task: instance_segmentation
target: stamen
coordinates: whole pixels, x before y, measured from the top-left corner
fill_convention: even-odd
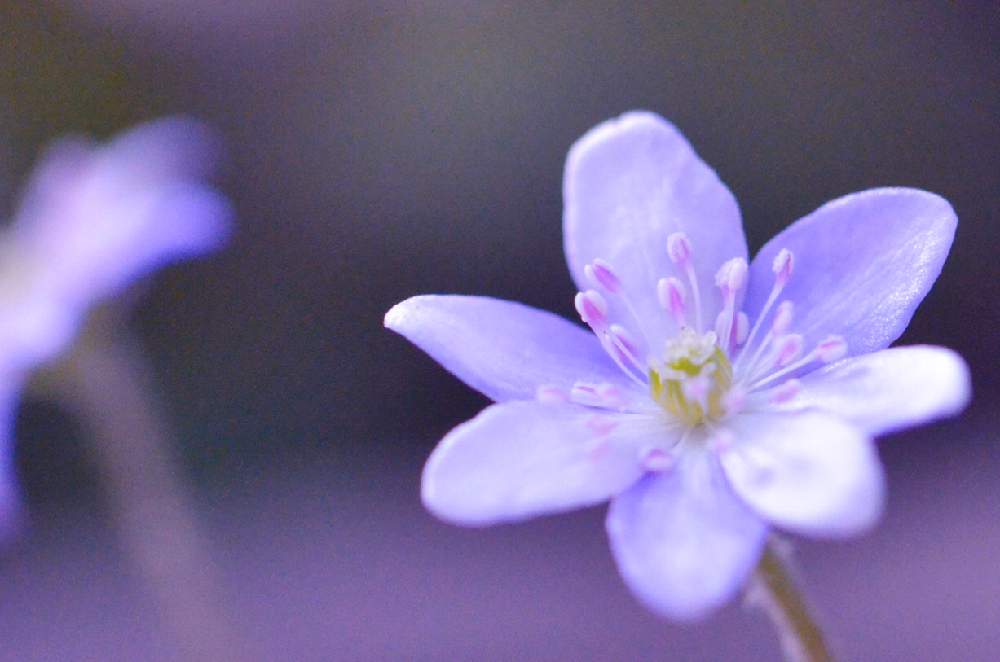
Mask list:
[[[639,369],[638,375],[628,364],[637,365],[637,360],[632,356],[627,355],[623,348],[619,346],[609,332],[598,333],[595,331],[605,351],[628,378],[641,387],[645,388],[648,384],[648,378],[644,370]]]
[[[740,346],[744,344],[748,337],[749,325],[749,320],[747,314],[741,311],[737,313],[736,320],[736,325],[734,335],[735,344]]]
[[[798,334],[787,334],[774,337],[772,332],[764,339],[768,341],[771,351],[761,360],[755,360],[751,367],[747,372],[748,380],[752,382],[763,378],[771,371],[788,365],[800,356],[804,345],[804,338]]]
[[[596,388],[593,384],[578,382],[571,387],[570,393],[570,397],[573,402],[586,406],[599,406],[602,402]]]
[[[596,384],[578,381],[572,386],[568,396],[571,401],[584,406],[617,409],[623,406],[626,402],[624,395],[618,387],[609,383],[600,383]]]
[[[645,470],[652,472],[662,472],[671,468],[674,464],[674,459],[672,455],[660,448],[654,447],[643,449],[640,455],[640,462]]]
[[[733,348],[743,345],[746,339],[749,328],[749,321],[747,315],[741,311],[736,314],[735,318],[725,310],[722,310],[716,320],[715,328],[717,336],[721,338],[725,332],[724,325],[731,324],[732,326],[729,340]]]
[[[748,375],[754,375],[760,372],[758,365],[761,358],[765,351],[771,344],[774,338],[784,335],[792,323],[794,308],[792,302],[786,300],[778,305],[771,328],[753,354],[745,371]],[[740,366],[744,357],[750,349],[754,334],[761,324],[764,317],[763,315],[758,318],[754,328],[751,333],[744,350],[736,360],[734,370]]]
[[[605,416],[596,414],[589,417],[585,422],[585,426],[598,437],[605,437],[618,426],[618,423]]]
[[[786,381],[774,389],[770,397],[771,404],[782,404],[790,401],[796,397],[800,392],[802,387],[801,382],[797,379],[793,378]]]
[[[776,335],[783,335],[791,325],[794,315],[794,304],[790,301],[786,300],[779,304],[775,316],[772,327],[772,332]]]
[[[645,346],[648,346],[650,335],[646,326],[647,320],[638,314],[632,302],[625,292],[620,278],[612,266],[606,261],[600,258],[595,258],[592,262],[584,267],[584,273],[589,281],[612,297],[615,303],[620,305],[631,318],[632,328],[637,330],[640,338]],[[595,331],[603,331],[607,324],[607,302],[601,297],[601,303],[605,306],[604,321]],[[640,353],[638,343],[633,342],[633,353],[637,355]],[[587,295],[597,290],[586,290]]]
[[[621,291],[621,283],[620,279],[611,266],[603,260],[596,258],[592,263],[585,266],[584,271],[587,278],[596,286],[602,287],[608,292],[615,295]]]
[[[607,303],[602,295],[594,290],[587,290],[576,295],[574,302],[577,311],[580,315],[582,320],[597,332],[607,327]]]
[[[828,363],[838,360],[847,354],[847,346],[846,342],[841,336],[831,335],[826,338],[817,345],[815,352],[820,361]]]
[[[683,285],[676,277],[660,278],[657,284],[657,289],[658,299],[661,307],[671,315],[678,327],[683,327],[687,326],[686,315],[686,298]]]
[[[717,317],[714,326],[716,335],[720,340],[720,344],[724,349],[727,343],[721,340],[726,337],[726,326],[731,322],[731,315],[727,307],[724,307]]]
[[[626,405],[626,398],[617,385],[606,383],[602,383],[597,386],[596,391],[598,396],[610,407],[616,408]]]
[[[794,268],[794,255],[786,249],[782,248],[775,257],[772,266],[773,271],[775,275],[775,285],[779,290],[784,287],[790,279]]]
[[[624,327],[618,324],[612,324],[609,328],[609,332],[615,341],[615,344],[619,346],[639,369],[645,369],[639,362],[637,357],[638,353],[637,346],[632,337]]]
[[[847,351],[846,341],[841,336],[831,335],[819,343],[814,350],[798,361],[790,364],[782,369],[763,378],[751,385],[753,389],[759,388],[780,378],[804,366],[813,361],[818,360],[827,363],[837,360],[845,355]]]
[[[726,416],[731,416],[736,414],[741,411],[746,403],[746,391],[742,388],[738,386],[733,386],[725,395],[722,401],[722,405]]]
[[[667,252],[672,262],[677,265],[683,267],[689,262],[692,251],[690,242],[686,234],[682,232],[677,232],[671,234],[667,239]]]
[[[570,395],[563,390],[553,385],[540,385],[536,390],[536,400],[543,404],[558,404],[568,402]]]
[[[645,378],[647,367],[639,360],[637,347],[631,336],[625,328],[620,325],[614,324],[608,329],[606,335],[609,341],[617,350],[625,360],[628,363],[640,374]]]
[[[702,310],[699,287],[691,259],[692,249],[690,242],[686,234],[681,231],[670,235],[667,240],[667,252],[671,260],[678,268],[682,269],[688,279],[692,294],[692,302],[695,308],[696,324],[696,330],[700,333],[703,328]]]
[[[637,344],[621,325],[615,324],[610,327],[607,315],[608,307],[607,302],[597,290],[589,289],[578,293],[574,299],[574,304],[583,321],[588,324],[600,341],[603,348],[621,370],[634,382],[644,388],[647,384],[646,367],[637,359]],[[627,307],[629,302],[625,301]]]
[[[775,281],[771,291],[755,322],[754,326],[750,333],[745,347],[748,349],[752,346],[752,342],[767,316],[772,306],[790,279],[794,268],[794,256],[792,252],[783,248],[778,252],[771,267],[775,275]],[[789,302],[788,318],[787,323],[791,322],[791,303]],[[787,328],[787,324],[781,331],[776,331],[774,335],[782,335]],[[736,365],[740,365],[744,352],[737,358]],[[779,306],[775,321],[777,325],[777,317],[781,312],[781,304]],[[754,363],[759,356],[760,351],[755,354]],[[768,338],[762,343],[766,345]]]
[[[779,367],[784,367],[800,356],[804,345],[804,338],[799,334],[788,334],[776,339],[775,344],[777,349],[776,354],[776,365]]]
[[[723,291],[724,296],[734,296],[742,288],[745,283],[748,269],[748,266],[745,259],[738,257],[726,261],[717,272],[715,281],[717,286]]]
[[[748,269],[746,261],[742,258],[732,258],[723,264],[717,273],[715,281],[722,293],[724,301],[724,308],[717,321],[716,329],[720,339],[722,350],[728,352],[731,344],[735,313],[735,304],[737,296],[745,283]]]

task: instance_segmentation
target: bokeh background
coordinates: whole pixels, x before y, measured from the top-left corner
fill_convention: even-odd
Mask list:
[[[1000,12],[996,3],[883,2],[669,3],[638,9],[630,3],[323,2],[319,0],[30,0],[0,4],[0,206],[7,215],[40,147],[67,131],[107,136],[138,121],[169,113],[193,114],[217,127],[229,150],[219,186],[234,201],[238,228],[224,254],[164,271],[149,282],[130,321],[150,359],[178,439],[178,454],[248,658],[299,660],[429,659],[773,660],[778,647],[764,617],[735,605],[699,624],[681,627],[659,620],[632,600],[617,575],[603,536],[603,508],[511,526],[468,531],[436,523],[418,504],[421,463],[440,436],[486,404],[415,349],[381,328],[382,315],[393,303],[417,293],[458,292],[516,299],[572,317],[572,287],[561,252],[561,170],[568,145],[593,124],[634,107],[655,110],[675,122],[740,200],[752,252],[788,223],[837,195],[893,183],[927,188],[950,199],[961,221],[946,269],[901,341],[946,344],[963,353],[973,370],[975,398],[965,416],[881,441],[891,489],[885,523],[863,539],[832,543],[797,542],[800,574],[845,660],[989,660],[1000,643],[1000,447],[997,438],[1000,194]],[[28,504],[28,527],[0,553],[0,660],[176,660],[177,650],[121,545],[82,427],[54,401],[29,396],[18,411],[16,461]]]

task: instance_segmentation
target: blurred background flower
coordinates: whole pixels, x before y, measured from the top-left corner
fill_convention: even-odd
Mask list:
[[[600,526],[603,509],[473,533],[436,523],[418,503],[420,468],[438,438],[486,404],[380,326],[387,307],[419,291],[475,293],[515,299],[573,318],[572,287],[561,252],[561,174],[567,149],[589,126],[629,108],[649,108],[673,119],[733,190],[740,204],[752,253],[791,220],[846,192],[895,183],[936,191],[954,204],[960,223],[950,260],[901,341],[951,345],[970,361],[976,398],[964,418],[893,436],[879,444],[890,484],[886,521],[870,536],[843,544],[799,547],[809,590],[845,657],[857,659],[991,659],[997,644],[1000,526],[995,361],[991,330],[1000,325],[1000,302],[988,292],[998,231],[1000,62],[994,55],[1000,17],[989,4],[891,3],[641,8],[584,1],[504,8],[491,3],[304,3],[276,17],[247,11],[254,39],[238,38],[239,18],[198,22],[211,8],[174,23],[122,3],[94,14],[86,3],[11,1],[1,9],[0,193],[9,215],[40,148],[66,132],[108,136],[149,117],[192,114],[219,128],[230,155],[218,187],[233,198],[239,228],[224,254],[158,275],[132,319],[174,420],[227,595],[260,657],[304,659],[454,658],[585,659],[774,659],[768,623],[727,608],[702,625],[679,629],[645,613],[617,578]],[[44,399],[29,398],[17,418],[16,467],[27,497],[31,526],[0,561],[6,591],[0,614],[7,636],[1,659],[171,658],[170,641],[115,538],[97,472],[74,418]]]
[[[65,350],[90,307],[120,291],[157,266],[218,248],[228,231],[228,204],[200,180],[214,166],[214,139],[204,127],[180,117],[148,123],[133,129],[100,146],[83,137],[62,138],[47,149],[35,169],[15,213],[0,241],[0,372],[19,375]]]
[[[181,117],[148,122],[121,134],[102,146],[80,137],[62,138],[47,149],[33,173],[14,217],[0,237],[0,369],[4,429],[0,429],[0,533],[18,532],[18,484],[9,460],[14,436],[11,414],[18,404],[18,391],[37,368],[44,367],[32,380],[38,395],[51,398],[74,413],[88,430],[106,498],[116,515],[121,540],[130,553],[132,569],[146,581],[146,589],[175,640],[175,649],[194,659],[231,659],[235,647],[218,594],[213,563],[204,548],[184,481],[176,477],[171,436],[152,392],[143,357],[122,327],[119,302],[93,310],[158,266],[218,249],[228,232],[229,205],[202,180],[214,164],[213,136],[203,126]]]
[[[18,403],[18,392],[33,370],[67,350],[92,308],[113,294],[119,293],[152,268],[185,256],[200,254],[218,247],[227,230],[228,205],[199,180],[214,163],[212,136],[193,121],[178,118],[150,123],[127,132],[106,145],[97,146],[84,137],[64,138],[51,145],[36,167],[13,216],[0,235],[0,405],[4,422],[0,432],[4,454],[9,456],[13,433],[12,414]],[[0,463],[0,532],[13,527],[17,507],[16,482],[7,456]]]

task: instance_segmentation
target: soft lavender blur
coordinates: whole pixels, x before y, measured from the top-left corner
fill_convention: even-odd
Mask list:
[[[228,203],[202,181],[214,167],[217,142],[207,128],[185,117],[170,117],[143,123],[120,133],[103,145],[81,136],[60,137],[45,148],[23,190],[16,209],[0,237],[0,373],[16,382],[22,381],[24,373],[66,351],[92,307],[125,291],[135,282],[160,267],[220,249],[228,232]]]
[[[960,219],[953,255],[902,341],[950,345],[967,357],[973,372],[975,400],[963,418],[887,438],[881,445],[891,489],[886,520],[871,536],[850,542],[798,545],[805,584],[846,659],[990,660],[1000,643],[1000,499],[995,330],[1000,324],[994,252],[1000,230],[995,196],[1000,189],[1000,60],[995,56],[1000,14],[990,3],[769,4],[765,10],[699,6],[638,12],[601,3],[555,3],[517,10],[479,3],[427,3],[419,11],[391,3],[293,2],[272,16],[263,2],[242,15],[208,9],[173,18],[126,0],[80,3],[17,0],[0,8],[0,138],[0,194],[8,217],[39,149],[57,135],[79,132],[108,136],[139,121],[173,113],[193,114],[219,128],[230,158],[220,188],[234,200],[238,222],[231,248],[214,259],[167,271],[153,281],[134,319],[178,431],[214,553],[244,637],[262,659],[775,659],[777,644],[762,617],[734,606],[700,625],[682,628],[657,620],[631,599],[614,570],[602,529],[602,509],[509,527],[467,531],[437,523],[418,504],[420,465],[440,435],[484,406],[482,400],[380,324],[383,312],[396,301],[420,292],[488,293],[572,315],[572,288],[562,256],[560,182],[566,149],[586,128],[630,108],[647,107],[674,120],[739,198],[752,250],[800,215],[839,195],[877,185],[904,184],[935,191],[953,202]],[[34,399],[19,409],[16,464],[28,499],[28,530],[0,557],[2,659],[175,659],[175,650],[141,584],[126,562],[79,422],[47,400]]]

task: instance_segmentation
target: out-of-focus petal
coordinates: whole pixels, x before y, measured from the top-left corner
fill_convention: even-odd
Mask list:
[[[786,406],[791,409],[814,408],[826,411],[848,421],[873,435],[881,434],[956,414],[966,406],[970,397],[970,380],[967,366],[960,356],[947,348],[928,346],[908,346],[888,349],[864,356],[847,359],[809,374],[801,379],[802,391]]]
[[[228,203],[200,181],[213,164],[218,145],[208,130],[196,122],[182,118],[167,118],[138,126],[100,147],[79,139],[65,139],[55,144],[44,156],[22,202],[10,234],[19,250],[45,266],[43,277],[69,299],[88,304],[101,297],[109,296],[157,266],[217,248],[227,235],[230,213]]]
[[[652,474],[613,500],[606,521],[613,552],[625,581],[637,596],[655,611],[674,619],[691,619],[701,617],[729,600],[741,587],[756,563],[766,534],[766,525],[733,494],[714,458],[703,452],[693,452],[673,470],[663,474]]]
[[[904,188],[882,188],[857,193],[833,200],[789,227],[766,244],[751,264],[750,283],[745,309],[752,320],[758,315],[773,284],[772,262],[780,249],[789,249],[795,256],[796,270],[782,295],[795,303],[794,331],[803,335],[809,348],[831,333],[845,337],[850,355],[863,354],[886,347],[904,331],[915,310],[937,278],[951,245],[957,220],[952,208],[942,197],[920,190]]]
[[[23,191],[11,229],[16,233],[23,233],[26,240],[38,229],[52,223],[66,223],[66,218],[61,218],[71,206],[81,181],[86,175],[97,144],[91,140],[81,136],[67,136],[54,141],[43,150]]]
[[[187,117],[167,117],[141,124],[119,134],[103,145],[83,136],[68,136],[55,141],[44,150],[24,191],[16,218],[16,226],[35,226],[28,231],[35,233],[50,225],[63,229],[75,222],[89,224],[95,221],[73,212],[128,196],[139,191],[184,181],[195,182],[209,175],[215,168],[221,151],[218,139],[205,125]]]
[[[218,249],[228,235],[231,210],[227,200],[210,189],[192,184],[180,183],[138,193],[107,208],[106,223],[73,237],[74,244],[65,246],[64,262],[53,268],[51,277],[59,281],[61,291],[67,298],[85,303],[115,294],[135,280],[158,268],[182,259],[201,255]]]
[[[642,474],[641,458],[644,445],[664,443],[674,432],[662,420],[635,414],[601,414],[573,405],[544,404],[536,402],[511,402],[490,406],[473,419],[455,428],[442,440],[429,459],[423,472],[422,495],[426,507],[440,518],[463,525],[487,525],[592,505],[606,500],[634,483]]]
[[[884,477],[874,444],[863,432],[829,415],[817,412],[796,413],[751,413],[735,416],[730,425],[735,439],[729,448],[720,454],[720,460],[734,491],[763,517],[773,524],[802,534],[825,537],[854,535],[867,529],[876,522],[882,510],[884,498]]]
[[[168,182],[180,179],[201,179],[211,174],[215,169],[222,150],[218,137],[208,126],[190,117],[170,116],[139,124],[118,134],[99,151],[96,167],[114,175],[109,183],[126,180],[119,179],[122,174],[133,179],[137,184],[158,181]],[[128,173],[122,173],[125,168],[131,169]]]
[[[585,265],[598,257],[609,262],[618,273],[655,350],[676,330],[673,321],[659,307],[656,294],[657,280],[672,274],[686,281],[667,257],[667,237],[676,232],[686,232],[693,247],[692,261],[698,276],[706,327],[711,328],[722,302],[713,278],[725,260],[747,255],[739,210],[734,197],[712,169],[701,160],[678,130],[664,119],[649,112],[633,112],[598,125],[576,142],[569,152],[564,175],[564,238],[566,255],[572,275],[581,289],[591,287],[584,274]],[[612,316],[635,329],[626,310],[612,301]]]
[[[548,385],[567,390],[577,381],[614,383],[625,392],[639,396],[632,384],[606,354],[593,334],[559,316],[517,303],[484,297],[449,295],[429,295],[410,298],[396,305],[386,314],[385,325],[410,340],[464,382],[496,401],[534,399],[539,386]]]
[[[76,306],[66,304],[53,293],[38,289],[12,300],[0,308],[0,376],[5,372],[18,373],[32,369],[63,351],[75,335],[84,312]]]

